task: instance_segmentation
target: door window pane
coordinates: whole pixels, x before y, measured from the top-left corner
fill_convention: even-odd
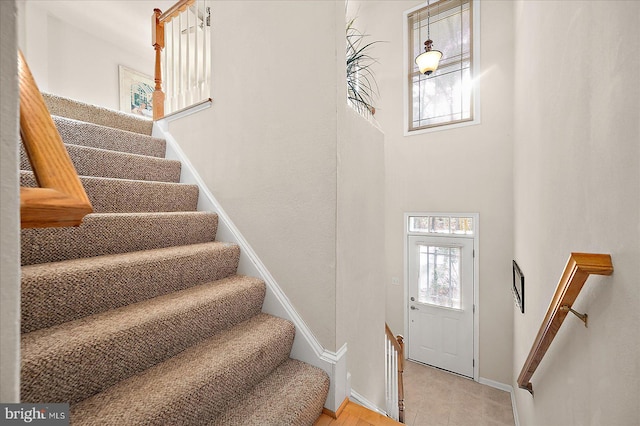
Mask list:
[[[461,309],[460,277],[461,247],[419,245],[419,258],[418,299],[420,303],[426,303],[449,308]]]
[[[468,235],[474,235],[474,225],[472,217],[442,216],[409,216],[409,231],[417,233],[445,234]]]

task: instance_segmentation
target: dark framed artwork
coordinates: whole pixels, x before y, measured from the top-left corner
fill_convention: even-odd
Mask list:
[[[523,274],[520,268],[515,260],[513,260],[513,281],[512,290],[514,298],[516,304],[520,309],[521,313],[525,312],[524,298],[525,294],[525,279]]]

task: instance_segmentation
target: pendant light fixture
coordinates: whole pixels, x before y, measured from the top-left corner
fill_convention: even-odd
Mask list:
[[[439,62],[442,56],[442,51],[432,49],[433,42],[430,38],[430,13],[429,0],[427,3],[427,41],[425,41],[425,51],[416,57],[415,61],[419,68],[421,74],[430,75],[438,68]]]

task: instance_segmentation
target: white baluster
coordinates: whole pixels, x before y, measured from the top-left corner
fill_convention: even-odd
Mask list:
[[[204,56],[204,67],[205,71],[204,76],[205,89],[204,87],[205,94],[204,98],[210,98],[211,96],[210,85],[212,76],[211,67],[211,59],[212,37],[212,33],[210,23],[211,25],[211,0],[205,0],[205,11],[206,15],[205,19],[205,31],[204,35],[205,39]]]
[[[177,109],[181,109],[184,105],[184,82],[182,68],[183,70],[183,50],[182,46],[183,42],[182,32],[183,26],[183,15],[181,12],[178,17],[179,28],[178,32],[179,36],[179,44],[178,55],[179,57],[177,62],[178,70],[178,82],[179,86],[178,91],[178,102]]]
[[[187,93],[186,106],[190,106],[193,102],[192,95],[191,74],[190,70],[191,56],[192,49],[191,48],[191,31],[190,16],[191,6],[185,10],[186,19],[187,23],[186,28],[187,28],[186,33],[187,52],[186,57],[186,88]]]
[[[165,95],[165,114],[169,114],[172,110],[172,96],[170,80],[171,69],[172,65],[171,54],[171,43],[170,30],[171,22],[166,22],[164,28],[165,26],[165,47],[163,52],[165,61],[165,69],[163,74],[164,78],[163,80]]]
[[[199,43],[198,42],[200,23],[200,4],[198,0],[195,0],[195,29],[194,34],[195,40],[194,69],[195,73],[194,78],[194,94],[196,102],[201,100],[200,96],[199,83],[199,70],[198,61],[200,53],[198,47]]]

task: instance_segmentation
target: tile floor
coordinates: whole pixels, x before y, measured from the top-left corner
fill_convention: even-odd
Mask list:
[[[499,390],[447,372],[406,360],[404,369],[405,409],[405,425],[412,426],[449,425],[462,426],[514,426],[514,421],[510,393]]]

